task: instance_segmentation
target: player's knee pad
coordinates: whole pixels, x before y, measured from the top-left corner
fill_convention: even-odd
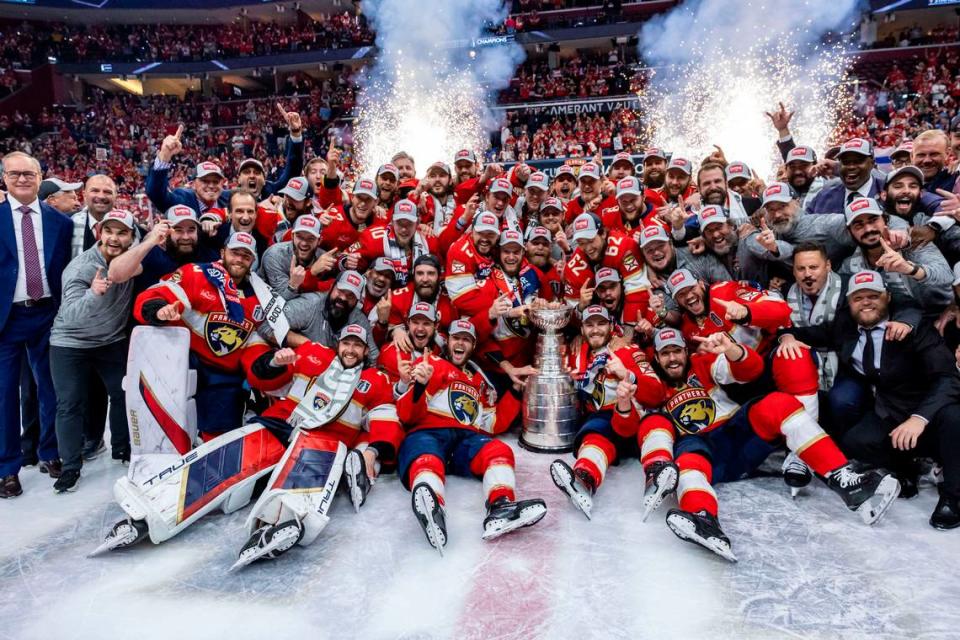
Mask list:
[[[772,375],[777,390],[794,395],[807,395],[816,394],[819,388],[819,374],[816,362],[811,354],[810,350],[802,350],[802,355],[796,359],[788,359],[779,355],[774,356],[771,366]]]
[[[803,404],[795,397],[787,393],[777,391],[769,394],[752,405],[749,410],[748,418],[753,431],[764,440],[770,442],[777,440],[783,433],[782,428],[785,421],[797,412],[805,413]]]
[[[266,489],[254,506],[247,521],[248,528],[252,532],[262,523],[276,524],[291,519],[297,519],[304,526],[304,534],[299,543],[304,546],[310,544],[318,536],[329,521],[327,513],[334,497],[342,474],[347,451],[345,444],[327,434],[317,431],[297,431],[270,478]]]
[[[672,422],[664,416],[657,414],[653,414],[644,418],[640,424],[637,436],[638,443],[640,450],[641,464],[646,465],[657,460],[670,460],[673,456],[673,447],[675,439],[674,428]]]
[[[158,543],[173,537],[201,517],[219,507],[227,512],[235,510],[249,502],[256,480],[270,471],[280,459],[285,447],[261,425],[248,425],[206,443],[182,456],[158,454],[145,455],[133,460],[127,476],[120,479],[114,484],[114,496],[130,518],[147,521],[151,541]]]

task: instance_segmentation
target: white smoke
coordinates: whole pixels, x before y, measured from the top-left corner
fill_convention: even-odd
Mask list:
[[[764,112],[776,110],[779,100],[796,113],[790,127],[796,141],[822,151],[834,128],[839,114],[849,108],[848,99],[841,86],[850,59],[841,55],[841,45],[822,45],[821,40],[827,32],[849,32],[860,0],[688,0],[676,8],[647,22],[639,34],[639,53],[655,70],[649,85],[640,98],[650,142],[696,162],[714,151],[713,145],[721,146],[728,160],[743,160],[763,178],[770,179],[780,161],[774,145],[776,134]]]
[[[377,33],[378,59],[360,80],[361,91],[357,108],[356,138],[360,165],[368,173],[389,160],[395,152],[402,150],[412,155],[418,164],[418,171],[438,160],[450,163],[457,150],[467,148],[480,152],[487,147],[488,134],[499,126],[499,117],[490,108],[499,90],[507,86],[517,66],[526,57],[523,48],[514,43],[476,42],[486,36],[484,25],[502,23],[508,12],[502,0],[365,0],[362,8]]]

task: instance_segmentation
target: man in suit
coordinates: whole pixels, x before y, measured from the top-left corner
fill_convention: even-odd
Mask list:
[[[856,137],[842,144],[838,154],[840,182],[825,185],[808,204],[807,211],[814,214],[827,213],[840,213],[844,211],[845,206],[858,197],[877,198],[884,189],[884,177],[873,174],[875,165],[873,145],[867,140]]]
[[[49,334],[61,296],[61,275],[70,258],[73,224],[70,219],[47,205],[41,204],[38,197],[41,180],[41,168],[38,161],[27,154],[16,152],[4,156],[4,181],[8,192],[6,201],[0,205],[0,397],[4,398],[0,412],[0,499],[21,495],[22,489],[18,476],[22,461],[19,403],[12,401],[18,395],[21,361],[25,351],[38,386],[41,432],[38,454],[42,461],[55,464],[49,468],[59,467],[55,431],[56,401],[49,366]]]
[[[841,447],[850,457],[894,470],[902,480],[916,482],[916,456],[931,456],[943,463],[944,477],[939,502],[930,519],[931,526],[944,529],[960,526],[960,380],[953,355],[930,324],[922,321],[903,341],[885,341],[884,336],[890,317],[890,297],[881,274],[874,271],[862,271],[851,276],[847,292],[850,313],[842,313],[830,324],[786,329],[780,340],[780,352],[795,354],[810,347],[833,350],[838,354],[840,374],[860,381],[867,389],[872,388],[876,399],[840,438]]]

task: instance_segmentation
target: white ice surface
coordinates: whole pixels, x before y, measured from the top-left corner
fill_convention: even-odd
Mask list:
[[[759,638],[920,639],[960,638],[960,531],[936,532],[926,522],[936,501],[935,489],[923,486],[919,499],[897,501],[880,525],[867,527],[818,481],[795,502],[779,478],[763,478],[720,486],[721,521],[741,562],[733,565],[673,536],[662,521],[672,498],[644,524],[639,521],[642,473],[635,459],[611,470],[595,501],[592,521],[585,520],[552,485],[547,468],[553,456],[524,452],[511,440],[518,457],[519,497],[543,496],[550,510],[541,524],[487,544],[480,540],[483,503],[480,481],[451,477],[447,490],[449,542],[444,559],[428,546],[409,508],[409,495],[392,476],[379,481],[362,512],[356,516],[345,496],[338,496],[329,526],[313,546],[295,549],[276,561],[256,564],[236,574],[225,573],[246,537],[242,525],[248,511],[208,516],[173,540],[90,559],[85,557],[122,513],[112,500],[111,484],[125,469],[103,459],[86,465],[78,493],[54,495],[51,480],[33,468],[21,471],[24,496],[0,502],[0,639],[134,638],[138,640],[326,638],[405,639],[462,638],[511,639],[546,638],[693,638],[711,640]]]

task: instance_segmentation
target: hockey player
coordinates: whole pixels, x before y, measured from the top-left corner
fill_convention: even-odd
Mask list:
[[[477,369],[470,361],[476,341],[476,330],[470,321],[457,320],[450,324],[445,359],[427,355],[414,363],[409,386],[397,401],[398,414],[407,434],[400,448],[398,472],[404,485],[411,490],[413,510],[430,544],[442,554],[447,542],[444,506],[444,478],[446,472],[467,476],[482,477],[487,509],[482,538],[489,540],[539,521],[546,514],[546,504],[540,499],[515,501],[514,455],[509,446],[491,437],[505,431],[517,416],[521,407],[520,390],[515,386],[494,402],[488,386]]]
[[[447,292],[460,315],[471,316],[483,309],[485,302],[483,297],[476,295],[482,289],[494,266],[494,249],[500,233],[500,222],[494,213],[486,212],[477,215],[471,232],[465,235],[452,245],[447,253],[445,276],[445,283]]]
[[[418,217],[416,204],[404,198],[395,205],[391,223],[386,226],[373,226],[360,233],[356,242],[347,249],[346,253],[341,259],[341,268],[362,271],[378,257],[384,257],[392,261],[395,271],[395,279],[398,286],[406,286],[416,258],[429,254],[437,254],[439,250],[438,239],[434,236],[425,236],[417,229]]]
[[[433,304],[426,302],[416,302],[409,308],[405,328],[405,335],[410,344],[410,350],[403,350],[395,343],[389,344],[382,349],[377,362],[378,366],[388,377],[391,383],[398,383],[401,379],[401,373],[407,374],[410,369],[410,363],[423,357],[428,354],[440,355],[441,349],[436,340],[438,320],[437,310]]]
[[[410,309],[418,302],[427,302],[435,307],[437,314],[437,322],[442,325],[451,321],[455,318],[453,306],[448,296],[441,289],[441,262],[435,255],[426,255],[415,259],[411,280],[407,285],[390,292],[390,312],[386,323],[378,322],[374,329],[374,335],[379,338],[385,338],[388,331],[392,333],[392,340],[400,349],[408,351],[412,348],[404,327]]]
[[[850,510],[858,512],[865,523],[875,524],[899,494],[900,486],[894,476],[874,471],[858,473],[833,441],[805,411],[799,401],[786,393],[774,392],[740,406],[731,399],[722,386],[748,382],[760,376],[763,370],[763,361],[754,349],[733,340],[725,331],[694,337],[700,350],[690,354],[683,338],[675,329],[662,329],[655,337],[656,357],[654,367],[667,386],[667,398],[663,410],[678,434],[673,447],[680,473],[678,488],[679,509],[670,509],[666,518],[667,525],[680,538],[701,545],[731,561],[736,561],[728,539],[719,526],[717,497],[711,485],[741,479],[758,467],[782,440],[839,495]]]
[[[611,345],[612,325],[609,314],[603,306],[591,305],[582,312],[581,334],[583,338],[580,348],[570,352],[567,365],[577,384],[578,395],[586,410],[582,413],[586,416],[575,438],[576,461],[573,468],[559,458],[550,465],[551,477],[558,488],[569,496],[574,505],[590,520],[593,497],[603,481],[608,467],[622,458],[638,455],[634,439],[622,437],[619,433],[630,428],[622,423],[631,415],[636,419],[632,402],[638,403],[642,411],[658,407],[665,398],[664,387],[636,345],[615,348]],[[665,471],[657,478],[665,487],[676,486],[677,471],[674,466],[672,473]]]

